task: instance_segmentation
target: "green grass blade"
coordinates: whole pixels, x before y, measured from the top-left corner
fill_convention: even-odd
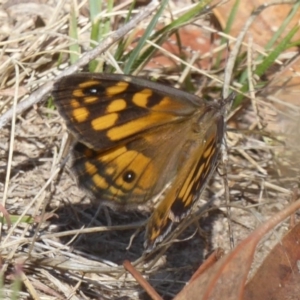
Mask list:
[[[91,30],[90,39],[91,41],[90,46],[91,48],[95,48],[95,47],[99,41],[102,35],[101,19],[98,17],[101,12],[103,7],[103,3],[102,0],[90,0],[89,3],[90,10]],[[98,64],[97,60],[93,60],[89,62],[89,71],[94,73],[96,69]]]
[[[299,25],[295,25],[287,35],[279,44],[264,60],[256,69],[255,74],[259,76],[259,77],[263,75],[266,71],[275,61],[281,53],[283,53],[284,49],[285,51],[287,46],[288,45],[295,34],[296,34],[300,27]]]
[[[238,9],[240,4],[240,0],[236,0],[231,10],[225,27],[224,32],[224,33],[229,34],[230,32],[234,21],[237,17]],[[222,57],[222,52],[219,52],[216,60],[215,67],[216,68],[218,69],[219,68]],[[221,40],[221,45],[225,44],[227,41],[228,40],[224,37],[222,37]]]
[[[272,66],[275,61],[282,52],[287,49],[287,44],[288,46],[290,42],[293,37],[299,30],[300,26],[296,24],[290,31],[267,57],[265,57],[262,63],[258,65],[255,71],[254,70],[254,74],[260,77]],[[249,89],[248,81],[242,86],[241,91],[242,93],[246,93]],[[241,103],[243,96],[239,94],[236,98],[235,103],[235,107],[239,105]],[[263,86],[266,84],[262,82],[261,81],[261,85]]]
[[[299,10],[300,5],[300,1],[298,1],[292,6],[291,10],[285,20],[284,20],[279,28],[274,34],[270,40],[267,44],[265,48],[267,50],[271,49],[273,46],[275,42],[276,42],[283,32],[287,27],[290,22],[291,22],[295,15]]]
[[[72,39],[77,40],[78,40],[78,29],[77,18],[75,10],[74,5],[71,6],[70,20],[69,31],[69,35]],[[80,53],[80,48],[78,43],[73,43],[75,44],[70,45],[69,49],[70,51],[70,58],[71,64],[73,64],[79,59]]]
[[[131,73],[132,67],[135,61],[139,55],[142,49],[146,43],[146,40],[149,38],[157,23],[159,18],[162,14],[169,0],[162,0],[160,8],[152,19],[144,33],[134,50],[131,53],[124,67],[124,73],[127,74]]]
[[[111,30],[111,17],[99,18],[100,15],[103,10],[103,0],[90,0],[90,16],[92,25],[91,36],[91,45],[90,43],[91,48],[95,48],[95,47]],[[102,61],[93,60],[89,64],[89,71],[91,72],[102,71],[103,65]],[[108,14],[112,13],[114,1],[112,0],[108,0],[106,8]]]
[[[127,44],[126,39],[122,38],[119,42],[115,53],[114,57],[116,61],[121,61],[122,59],[123,53],[125,52],[126,44]],[[125,19],[125,23],[127,23],[132,15],[132,12],[135,6],[136,2],[136,0],[134,0],[131,4],[129,8],[128,14],[127,15]],[[110,65],[107,69],[108,72],[111,73],[113,72],[114,68],[111,66]]]
[[[91,41],[93,41],[98,42],[99,36],[100,34],[101,36],[100,27],[100,20],[96,18],[102,10],[102,2],[101,0],[97,1],[93,0],[90,0],[89,3],[90,10],[91,30],[91,36],[90,34]],[[92,43],[89,45],[93,48],[95,47],[96,43]]]
[[[20,293],[22,285],[21,275],[20,272],[22,271],[17,269],[21,267],[17,265],[16,267],[14,279],[11,286],[11,299],[14,300],[20,299]]]
[[[101,39],[111,31],[111,17],[108,17],[104,19],[103,26],[102,25],[103,31],[101,32],[101,36],[100,34],[99,39]],[[114,2],[113,0],[109,0],[108,2],[107,0],[107,13],[110,14],[112,12],[113,8]]]
[[[203,0],[198,4],[188,11],[166,26],[155,34],[155,36],[158,36],[164,33],[177,29],[185,24],[190,22],[204,10],[212,1],[213,0]]]
[[[18,221],[22,223],[31,224],[35,223],[34,222],[34,218],[31,216],[23,216],[20,221],[20,216],[18,215],[9,215],[9,219],[11,223],[11,224],[15,224]],[[1,224],[7,224],[7,219],[4,217],[0,217],[0,220]]]
[[[168,37],[174,33],[174,31],[192,21],[196,16],[200,15],[207,6],[212,0],[205,0],[198,4],[178,18],[172,22],[149,37],[149,40],[154,42],[158,45],[162,45],[168,38]],[[130,71],[135,70],[146,64],[151,58],[157,50],[157,48],[153,46],[148,46],[146,50],[141,54],[141,51],[136,49],[132,51],[136,51],[136,55],[134,57],[134,62],[130,62]],[[144,34],[143,38],[144,44],[147,38]],[[126,61],[128,59],[125,55],[122,60]],[[131,56],[130,52],[127,56]]]
[[[267,51],[271,49],[276,41],[277,41],[290,22],[297,12],[299,8],[300,4],[300,1],[299,1],[294,5],[293,4],[292,8],[287,17],[283,22],[279,28],[274,34],[270,40],[265,47],[266,52]],[[247,70],[245,70],[240,77],[240,81],[239,79],[240,84],[244,84],[247,79],[248,73],[247,75]],[[259,55],[256,60],[257,61],[264,59],[264,56],[263,55]]]

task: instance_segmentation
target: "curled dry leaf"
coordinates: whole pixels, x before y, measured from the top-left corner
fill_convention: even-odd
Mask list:
[[[243,299],[244,287],[250,269],[253,261],[253,258],[256,247],[265,234],[271,230],[287,217],[300,208],[300,200],[298,200],[263,224],[258,228],[246,239],[239,244],[233,251],[229,253],[217,262],[209,269],[204,273],[190,282],[173,300],[183,300],[187,299],[192,300],[203,300],[222,299],[231,300]],[[250,299],[271,299],[270,297],[260,298],[255,297]],[[298,258],[299,260],[299,250],[298,254],[293,256],[294,260]],[[297,231],[299,245],[299,228]],[[268,276],[266,280],[270,280]]]
[[[271,252],[261,265],[252,279],[248,283],[245,289],[244,300],[257,299],[255,300],[271,299],[275,300],[292,299],[299,299],[300,291],[300,274],[299,270],[300,252],[300,222],[295,227],[290,230]]]

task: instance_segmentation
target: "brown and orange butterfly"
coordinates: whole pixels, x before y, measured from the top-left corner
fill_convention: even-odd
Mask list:
[[[133,76],[110,74],[83,73],[64,77],[54,84],[53,94],[55,103],[69,130],[74,134],[78,141],[73,150],[74,156],[73,167],[78,178],[79,185],[87,190],[97,200],[102,201],[109,206],[127,209],[141,206],[154,205],[151,201],[164,190],[163,197],[156,205],[147,225],[145,246],[149,250],[164,239],[175,224],[180,222],[190,211],[216,166],[217,160],[225,129],[224,117],[226,100],[209,103],[196,96],[180,90]]]

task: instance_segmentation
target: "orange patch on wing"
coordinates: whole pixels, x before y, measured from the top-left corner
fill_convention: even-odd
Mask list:
[[[142,117],[139,118],[126,123],[119,126],[116,126],[108,130],[107,135],[112,141],[116,141],[127,137],[133,135],[146,129],[149,128],[153,127],[155,125],[164,124],[170,122],[173,118],[173,116],[169,114],[165,113],[150,113],[149,115]]]
[[[72,115],[75,120],[79,123],[83,122],[87,120],[89,116],[89,112],[88,109],[87,109],[83,107],[79,107],[81,108],[77,108],[72,111]]]
[[[114,85],[106,88],[105,91],[106,96],[111,97],[119,94],[125,91],[128,87],[129,83],[121,81]]]
[[[112,113],[124,110],[127,106],[126,101],[123,99],[118,99],[114,100],[108,105],[106,109],[106,113]]]
[[[141,107],[147,108],[148,100],[149,97],[152,96],[153,92],[151,89],[145,89],[143,90],[135,93],[132,98],[132,102],[138,106]]]
[[[104,178],[98,174],[94,174],[96,175],[93,175],[92,179],[96,186],[101,189],[105,189],[109,188],[109,187],[108,183],[107,183],[105,178]]]
[[[80,103],[75,99],[71,99],[70,104],[72,107],[73,108],[79,108],[80,107]]]
[[[90,87],[97,85],[101,84],[100,83],[100,81],[96,80],[88,80],[88,81],[80,83],[78,86],[82,89]]]
[[[106,129],[111,127],[114,125],[118,118],[118,114],[114,113],[106,115],[94,119],[91,121],[91,125],[94,130],[98,131]]]
[[[99,100],[100,99],[96,96],[86,96],[88,97],[84,97],[84,103],[87,104],[93,103]]]
[[[85,171],[90,175],[92,175],[96,173],[97,171],[97,169],[95,165],[87,161],[85,163]]]

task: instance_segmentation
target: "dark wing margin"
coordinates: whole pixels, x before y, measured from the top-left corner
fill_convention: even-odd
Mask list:
[[[148,222],[146,233],[146,239],[145,244],[146,252],[149,252],[156,247],[156,245],[162,241],[174,227],[176,223],[178,224],[191,210],[195,201],[199,198],[205,187],[209,179],[216,167],[224,134],[225,128],[224,115],[220,114],[216,122],[215,129],[215,134],[212,134],[206,143],[204,148],[200,150],[198,161],[192,163],[187,176],[177,184],[176,179],[174,185],[164,199],[153,213]],[[177,175],[180,179],[180,174]]]

